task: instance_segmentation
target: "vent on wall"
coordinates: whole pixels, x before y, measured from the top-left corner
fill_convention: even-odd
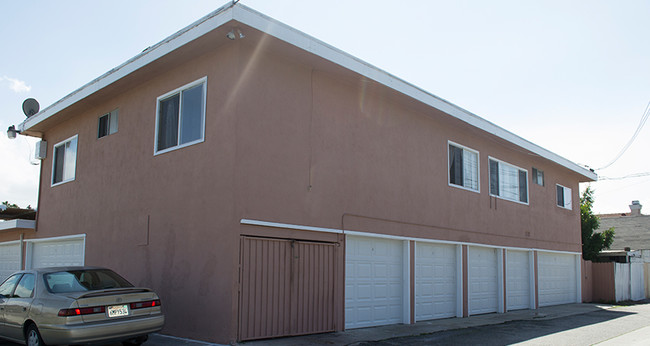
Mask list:
[[[35,158],[39,160],[42,160],[46,158],[47,150],[47,141],[42,140],[38,142],[37,142],[35,146]]]

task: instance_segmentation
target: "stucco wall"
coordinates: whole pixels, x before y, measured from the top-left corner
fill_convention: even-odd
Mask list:
[[[255,76],[255,82],[241,84],[242,93],[250,98],[252,102],[240,102],[237,111],[237,193],[242,203],[241,216],[245,218],[427,238],[580,252],[578,205],[578,178],[567,170],[507,144],[484,132],[474,129],[438,111],[424,107],[412,100],[335,67],[298,65],[269,54],[246,64],[241,76]],[[529,177],[533,166],[545,172],[546,186],[542,187],[529,182],[530,205],[525,205],[492,197],[488,193],[488,155],[529,170]],[[449,140],[480,151],[480,194],[448,186],[447,145]],[[573,210],[559,209],[555,204],[555,183],[572,188]]]

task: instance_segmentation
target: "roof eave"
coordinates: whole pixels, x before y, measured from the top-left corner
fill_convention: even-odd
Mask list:
[[[430,93],[321,41],[243,5],[230,3],[218,9],[117,67],[78,89],[37,114],[27,119],[19,125],[19,130],[28,134],[30,129],[68,107],[122,78],[230,21],[234,20],[323,58],[404,94],[450,115],[468,124],[478,128],[569,169],[583,177],[585,181],[594,181],[598,178],[597,174],[512,133],[468,111]]]

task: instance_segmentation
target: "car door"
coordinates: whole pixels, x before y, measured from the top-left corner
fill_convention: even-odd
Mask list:
[[[0,286],[0,335],[4,336],[8,336],[6,326],[6,321],[5,317],[6,313],[6,308],[18,282],[23,274],[19,273],[11,276],[4,281]]]
[[[33,298],[35,279],[35,275],[31,273],[25,273],[20,279],[15,289],[13,294],[5,305],[5,335],[13,339],[23,339],[23,326],[24,322],[27,318]]]

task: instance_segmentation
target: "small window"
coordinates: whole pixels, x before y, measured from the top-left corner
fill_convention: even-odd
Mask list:
[[[14,297],[19,298],[31,298],[34,288],[34,274],[25,274],[20,281],[17,286],[15,290]]]
[[[558,184],[557,186],[556,184],[557,196],[557,206],[563,208],[571,210],[572,208],[572,191],[571,189]]]
[[[98,123],[98,138],[101,138],[117,132],[118,130],[118,109],[111,112],[100,117]]]
[[[527,170],[522,169],[513,165],[489,157],[489,168],[490,194],[501,198],[522,203],[528,204]]]
[[[53,167],[52,174],[52,185],[60,184],[71,181],[75,179],[75,178],[77,147],[77,135],[67,140],[57,144],[54,147]]]
[[[542,186],[544,186],[544,172],[538,169],[533,167],[532,170],[532,179],[535,184]]]
[[[197,143],[202,142],[204,138],[206,81],[206,77],[159,97],[157,101],[156,134],[155,152],[160,153]]]
[[[448,145],[449,169],[449,184],[460,187],[479,192],[479,153],[476,151],[450,142]]]

